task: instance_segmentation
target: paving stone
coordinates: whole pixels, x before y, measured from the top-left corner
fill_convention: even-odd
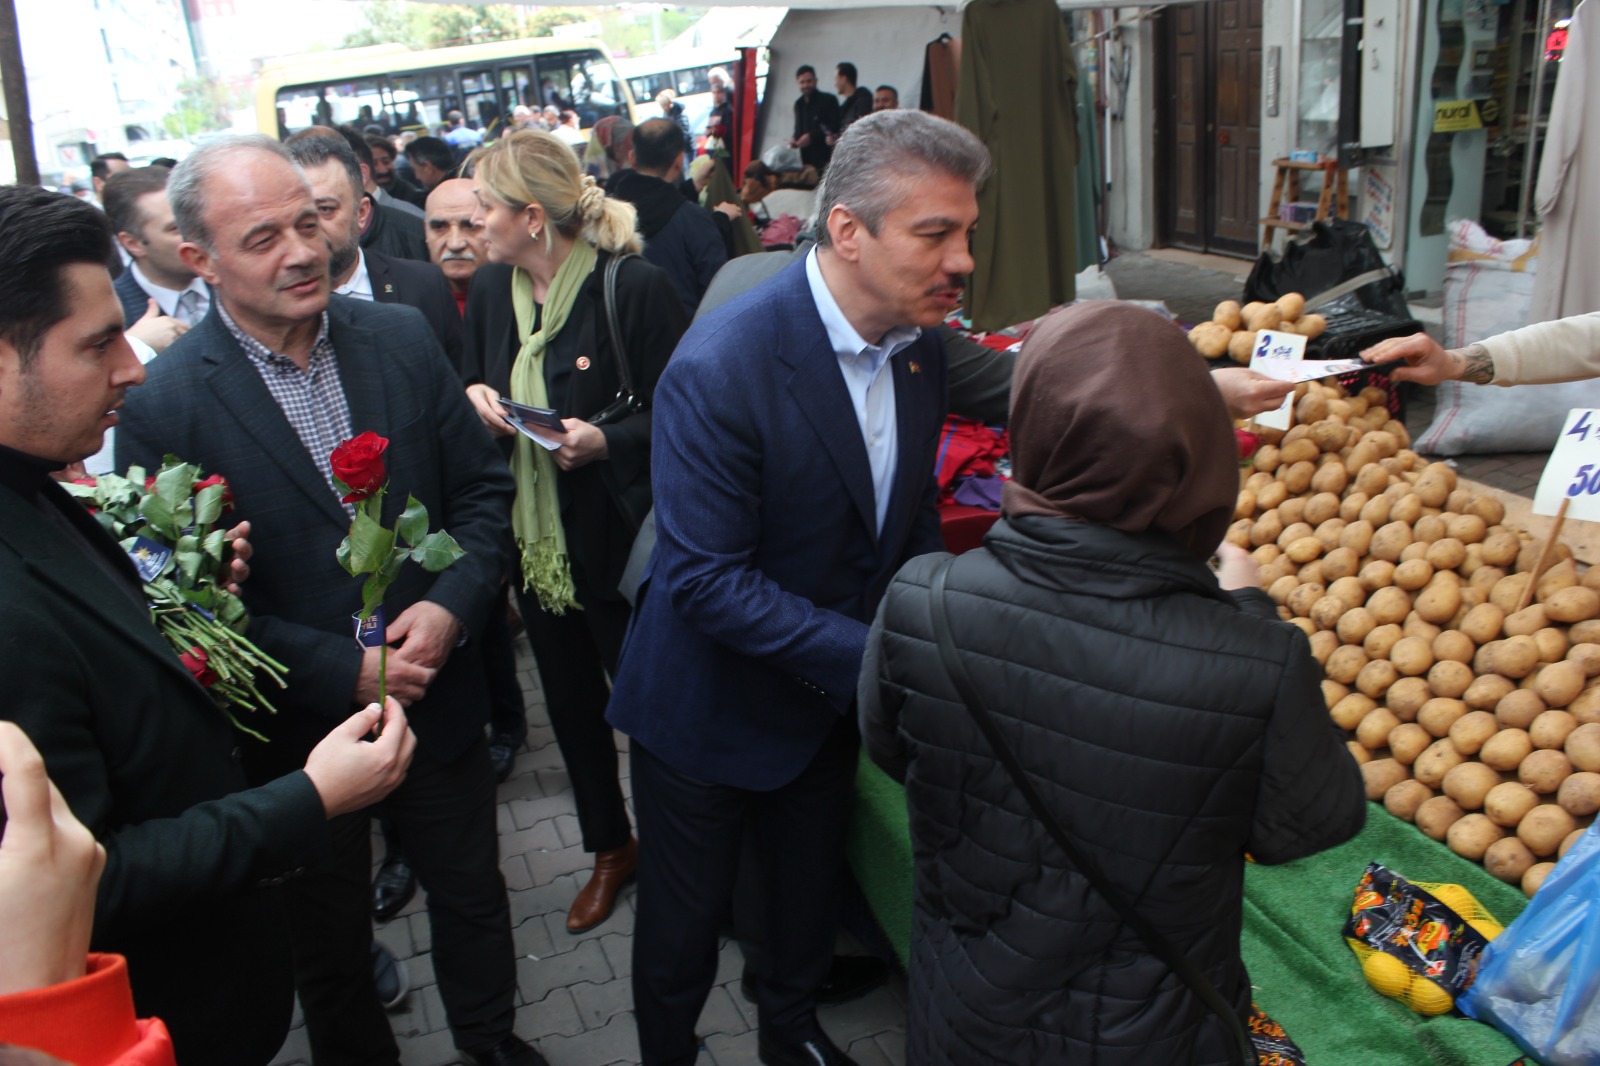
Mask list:
[[[876,1036],[876,1041],[892,1066],[904,1066],[905,1060],[905,1033],[901,1030],[881,1033]],[[901,1018],[903,1024],[903,1014]]]
[[[408,995],[401,1009],[389,1012],[390,1025],[397,1038],[420,1036],[443,1027],[443,1024],[435,1025],[430,1021],[425,1003],[424,989],[413,988]],[[430,986],[436,996],[436,986]]]
[[[519,958],[517,962],[518,985],[527,1002],[536,1003],[543,999],[551,990],[585,981],[599,983],[610,981],[615,976],[598,941],[582,941],[574,950],[535,961],[527,958]]]
[[[514,824],[508,803],[500,802],[496,808],[497,834],[502,837],[520,828]]]
[[[714,986],[710,992],[697,1025],[697,1032],[706,1037],[716,1034],[734,1036],[750,1031],[757,1023],[755,1007],[749,1006],[747,1011],[741,1008],[745,1003],[727,986]]]
[[[400,1042],[400,1066],[447,1066],[461,1062],[451,1034],[447,1031],[441,1031]]]
[[[272,1061],[271,1066],[310,1066],[310,1053],[308,1037],[303,1026],[297,1026],[290,1030],[283,1045]]]
[[[705,1048],[710,1054],[717,1066],[759,1066],[758,1039],[756,1032],[750,1031],[738,1035],[716,1034],[705,1037]]]
[[[593,855],[584,851],[582,846],[562,847],[558,839],[556,848],[525,853],[533,883],[536,887],[549,882],[563,875],[592,869],[594,861]],[[570,897],[566,905],[570,906]],[[553,825],[550,831],[554,834]]]
[[[881,986],[857,999],[843,1004],[821,1007],[818,1011],[818,1019],[835,1043],[843,1046],[886,1029],[885,1020],[899,1016],[900,1006],[886,987]]]
[[[504,858],[500,864],[500,869],[508,891],[518,891],[534,888],[532,878],[523,854],[513,854]]]
[[[559,850],[565,847],[555,827],[553,818],[547,818],[525,829],[521,829],[500,835],[499,844],[501,857],[516,855],[527,855],[534,852],[551,851]]]
[[[415,955],[404,962],[413,991],[425,986],[435,984],[436,980],[434,973],[431,952]]]
[[[609,933],[600,938],[599,942],[615,976],[619,978],[631,978],[632,966],[633,936],[625,934]]]
[[[846,1050],[848,1055],[860,1066],[891,1066],[891,1061],[874,1038],[866,1037],[852,1043]]]
[[[584,983],[571,986],[571,991],[580,1018],[585,1028],[594,1029],[605,1027],[616,1015],[629,1013],[633,1005],[631,980],[618,978],[604,983]]]
[[[374,923],[373,938],[387,949],[398,959],[406,959],[416,954],[417,949],[413,941],[409,919],[397,918],[385,923]]]
[[[419,953],[431,951],[432,943],[431,921],[425,912],[410,916],[404,920],[408,923],[415,953]]]
[[[513,927],[513,943],[519,958],[533,957],[534,961],[541,961],[559,953],[541,916],[535,916]]]
[[[561,814],[554,818],[555,827],[563,843],[569,846],[583,844],[581,829],[577,817],[573,814]]]
[[[551,1036],[571,1037],[583,1032],[585,1028],[571,990],[564,988],[553,989],[543,1000],[519,1008],[516,1013],[515,1032],[526,1040],[540,1042]]]
[[[511,800],[503,805],[508,810],[515,829],[527,829],[547,819],[575,812],[575,806],[570,794],[532,799]],[[501,833],[510,832],[502,828]]]
[[[551,1036],[540,1041],[539,1047],[552,1066],[593,1066],[597,1063],[639,1062],[637,1035],[633,1017],[630,1013],[615,1016],[607,1025],[571,1037]]]
[[[564,914],[579,889],[577,878],[569,874],[551,880],[546,883],[511,895],[511,909],[513,925],[517,925],[528,918],[538,916],[559,909]]]
[[[420,1003],[427,1021],[426,1032],[438,1032],[448,1030],[449,1026],[444,1004],[437,985],[429,985],[413,991],[412,999]]]
[[[556,795],[566,792],[570,792],[571,787],[569,777],[564,767],[562,768],[541,770],[537,773],[544,796]]]
[[[718,965],[714,984],[724,984],[739,980],[742,976],[744,965],[743,955],[737,942],[731,938],[726,938],[721,941],[718,957]]]

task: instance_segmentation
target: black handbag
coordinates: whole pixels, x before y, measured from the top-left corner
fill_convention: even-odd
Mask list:
[[[1068,859],[1157,957],[1170,968],[1223,1022],[1245,1066],[1258,1066],[1259,1058],[1252,1039],[1238,1015],[1204,974],[1181,952],[1142,917],[1132,903],[1104,877],[1094,862],[1075,845],[1033,786],[973,686],[955,646],[949,625],[945,597],[946,577],[956,557],[952,556],[939,566],[930,585],[930,613],[941,664],[981,732],[1033,812]]]

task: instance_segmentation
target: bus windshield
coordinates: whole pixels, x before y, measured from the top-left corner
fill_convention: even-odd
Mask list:
[[[394,46],[355,50],[348,57],[332,51],[267,65],[258,82],[258,121],[262,130],[283,137],[312,125],[378,126],[386,136],[408,131],[420,134],[437,132],[451,111],[460,110],[468,126],[496,137],[519,104],[537,111],[547,105],[576,112],[584,129],[608,115],[632,116],[632,98],[603,45],[596,41],[538,38],[415,52]]]

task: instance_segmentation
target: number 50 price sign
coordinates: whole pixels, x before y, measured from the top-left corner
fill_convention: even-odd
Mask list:
[[[1546,465],[1534,498],[1533,512],[1542,515],[1559,515],[1589,521],[1600,521],[1600,409],[1574,409],[1569,412],[1564,429]]]

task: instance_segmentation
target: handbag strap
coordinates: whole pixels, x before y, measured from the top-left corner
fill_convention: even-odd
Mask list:
[[[617,308],[616,285],[621,264],[624,260],[637,257],[634,253],[615,254],[607,261],[603,282],[604,303],[608,330],[623,394],[628,395],[630,407],[637,404],[627,353],[623,342]]]
[[[1258,1057],[1243,1023],[1207,977],[1192,962],[1142,916],[1128,899],[1102,875],[1095,863],[1075,845],[1032,784],[975,689],[954,644],[948,618],[945,592],[947,575],[956,557],[952,555],[938,568],[930,585],[930,614],[942,666],[993,751],[1032,810],[1070,862],[1165,965],[1176,974],[1224,1023],[1236,1043],[1245,1066],[1257,1066]]]

